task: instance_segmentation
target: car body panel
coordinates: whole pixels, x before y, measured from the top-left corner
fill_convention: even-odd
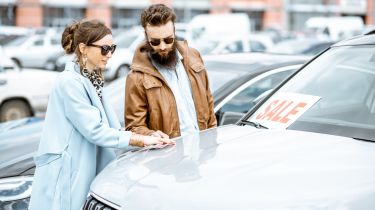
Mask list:
[[[230,125],[204,131],[198,134],[176,139],[176,146],[170,146],[160,150],[148,150],[135,152],[124,156],[113,162],[100,173],[91,185],[91,189],[95,194],[128,210],[137,209],[157,209],[161,210],[184,209],[230,209],[234,206],[238,209],[331,209],[338,207],[345,209],[356,209],[351,207],[351,202],[359,202],[370,194],[375,195],[375,166],[372,161],[375,157],[375,143],[364,142],[343,137],[298,131],[278,130],[262,130],[247,126],[243,127]],[[374,199],[369,203],[363,203],[364,206],[375,206]]]

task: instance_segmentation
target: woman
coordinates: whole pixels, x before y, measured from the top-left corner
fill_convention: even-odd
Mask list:
[[[105,95],[102,91],[103,81],[101,72],[105,67],[108,60],[115,51],[116,47],[113,43],[111,32],[104,24],[96,20],[79,22],[66,27],[62,35],[62,46],[67,54],[75,53],[77,58],[76,62],[67,63],[64,71],[59,76],[50,97],[43,131],[38,152],[35,158],[36,168],[32,193],[29,209],[34,210],[48,209],[77,210],[81,208],[88,193],[90,184],[98,172],[116,156],[111,148],[125,148],[129,146],[142,146],[154,144],[175,143],[168,139],[134,134],[128,131],[122,131],[118,120],[109,106]]]

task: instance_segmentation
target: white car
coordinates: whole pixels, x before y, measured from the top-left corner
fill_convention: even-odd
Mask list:
[[[46,110],[48,102],[48,97],[55,79],[58,73],[35,69],[20,69],[8,58],[2,55],[0,50],[0,122],[22,118],[32,116],[43,116]]]
[[[62,52],[63,50],[61,46],[61,35],[54,34],[56,35],[49,34],[45,35],[36,34],[29,36],[21,37],[5,45],[4,46],[4,53],[9,57],[20,67],[40,68],[44,68],[47,64],[48,58],[49,55],[54,54],[58,52]]]
[[[273,45],[272,39],[264,35],[251,34],[247,36],[223,37],[208,37],[204,38],[204,37],[195,43],[193,43],[193,47],[194,47],[202,54],[221,54],[230,53],[253,52],[263,52],[272,47]]]

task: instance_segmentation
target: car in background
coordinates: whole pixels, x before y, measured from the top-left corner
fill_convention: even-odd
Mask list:
[[[39,68],[43,68],[47,65],[48,55],[54,54],[58,52],[62,52],[63,50],[61,46],[61,35],[46,33],[48,34],[35,34],[28,36],[23,36],[8,43],[3,45],[4,53],[9,57],[20,67]]]
[[[221,210],[234,208],[239,210],[252,209],[278,210],[282,209],[337,210],[371,210],[375,208],[375,129],[375,32],[370,35],[361,36],[338,43],[310,61],[256,104],[237,125],[230,125],[209,129],[196,134],[187,135],[176,139],[176,146],[169,145],[157,150],[151,146],[138,151],[126,153],[111,163],[97,175],[90,187],[90,195],[83,209],[90,210],[98,206],[102,208],[131,210],[135,209],[162,210],[188,209],[203,210],[210,209]]]
[[[0,58],[1,56],[0,65],[0,122],[33,116],[42,116],[46,110],[48,102],[48,97],[57,74],[56,72],[51,72],[38,69],[21,69],[17,67],[12,60],[8,58],[2,53],[0,47]]]
[[[329,40],[323,40],[312,38],[308,39],[296,39],[286,40],[279,43],[268,49],[266,52],[270,53],[283,54],[306,55],[312,55],[310,56],[316,55],[328,48],[335,43],[335,41]]]
[[[264,35],[250,34],[246,36],[233,36],[227,37],[229,36],[223,37],[219,36],[215,37],[209,36],[211,37],[203,37],[199,40],[194,43],[195,48],[203,55],[208,54],[219,54],[232,53],[255,52],[263,52],[272,47],[273,45],[272,39]]]

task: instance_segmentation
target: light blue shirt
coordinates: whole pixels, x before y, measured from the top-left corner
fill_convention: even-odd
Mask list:
[[[181,61],[182,57],[180,53],[177,50],[178,57],[175,71],[161,66],[151,60],[153,65],[155,66],[162,75],[171,89],[176,100],[177,110],[179,118],[179,122],[181,134],[181,136],[191,133],[198,132],[199,130],[194,102],[193,100],[190,81],[187,74]]]

